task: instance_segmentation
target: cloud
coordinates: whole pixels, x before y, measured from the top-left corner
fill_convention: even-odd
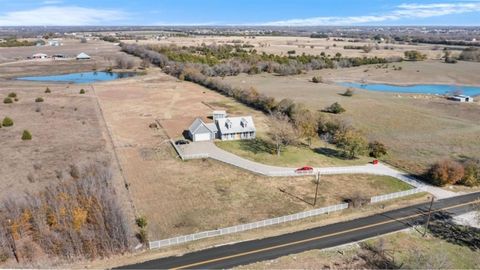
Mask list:
[[[403,4],[399,5],[393,10],[387,13],[376,15],[354,16],[338,17],[340,16],[318,17],[299,19],[293,19],[263,23],[260,25],[275,26],[311,26],[334,25],[346,25],[371,24],[388,21],[393,21],[403,19],[425,18],[442,16],[454,14],[460,14],[472,12],[480,12],[480,2],[476,1],[469,2],[449,3],[414,4]]]
[[[29,10],[8,12],[0,15],[0,26],[71,26],[94,25],[101,25],[120,21],[127,18],[127,14],[122,11],[110,9],[95,9],[73,6],[47,6]]]

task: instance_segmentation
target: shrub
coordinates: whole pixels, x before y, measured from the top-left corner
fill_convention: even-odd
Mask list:
[[[323,81],[322,77],[320,76],[315,76],[312,78],[312,82],[315,83],[322,83]]]
[[[17,96],[18,95],[14,92],[12,92],[8,94],[8,97],[12,98],[16,98]]]
[[[343,96],[350,97],[354,95],[354,90],[350,88],[348,88],[343,94]]]
[[[3,103],[8,104],[14,103],[13,102],[12,98],[8,97],[6,97],[3,101]]]
[[[464,165],[464,175],[460,182],[462,184],[468,186],[475,186],[480,185],[480,161],[478,160],[468,160]]]
[[[14,123],[12,119],[8,117],[5,117],[3,120],[2,125],[5,127],[9,127],[14,125]]]
[[[77,166],[73,164],[71,165],[70,165],[69,169],[69,173],[72,178],[76,179],[80,178],[81,174],[80,176],[80,171],[78,167],[79,166]]]
[[[379,158],[383,156],[388,154],[388,151],[385,145],[382,143],[378,141],[373,141],[375,142],[370,142],[368,146],[369,151],[369,155],[370,157]]]
[[[24,130],[21,138],[23,140],[30,140],[32,139],[32,135],[31,134],[28,130]]]
[[[144,229],[140,229],[139,233],[137,233],[137,237],[140,242],[143,243],[147,243],[148,241],[148,234],[146,230]]]
[[[41,97],[39,97],[35,99],[35,102],[40,103],[40,102],[44,102],[44,99]]]
[[[427,55],[414,50],[410,50],[412,51],[405,51],[404,53],[405,57],[407,60],[416,61],[421,61],[426,59],[427,57]]]
[[[45,93],[51,93],[51,91],[48,86],[45,91]]]
[[[448,160],[443,160],[433,164],[428,173],[428,177],[432,182],[434,184],[439,186],[443,186],[449,184],[455,184],[459,182],[464,176],[464,168],[460,163],[447,159]]]
[[[335,102],[324,110],[324,111],[335,114],[339,114],[345,112],[346,110],[337,102]]]
[[[136,222],[137,226],[143,229],[146,228],[147,224],[147,220],[145,216],[141,216],[141,217],[136,218]]]
[[[335,142],[338,148],[342,149],[346,157],[353,159],[360,155],[364,154],[367,148],[367,142],[363,135],[359,132],[351,128],[350,129],[342,130],[337,131],[334,137]]]
[[[81,89],[79,93],[81,94],[85,94],[87,92],[83,89]]]

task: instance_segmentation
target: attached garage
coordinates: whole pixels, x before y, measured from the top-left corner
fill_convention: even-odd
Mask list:
[[[208,133],[200,133],[194,134],[193,139],[193,141],[209,141],[211,140],[211,136],[210,132]]]
[[[195,142],[200,141],[212,141],[216,138],[217,130],[216,126],[211,124],[206,124],[199,118],[197,118],[191,125],[188,130],[189,135],[191,140]]]

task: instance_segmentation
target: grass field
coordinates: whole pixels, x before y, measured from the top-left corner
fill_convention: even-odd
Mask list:
[[[408,50],[417,50],[433,59],[438,59],[443,55],[441,46],[431,45],[424,45],[388,44],[384,43],[380,44],[376,48],[375,42],[367,40],[360,42],[348,42],[348,38],[343,41],[335,41],[333,37],[329,39],[323,38],[297,37],[256,36],[255,38],[243,37],[202,36],[201,36],[193,37],[172,37],[162,40],[139,40],[138,44],[160,44],[165,45],[176,44],[182,46],[198,46],[204,43],[208,45],[212,44],[216,44],[220,45],[224,44],[237,45],[247,44],[255,46],[252,48],[260,52],[271,53],[281,55],[287,55],[287,52],[294,50],[297,55],[306,54],[312,54],[317,55],[323,52],[328,55],[334,56],[335,54],[340,53],[344,56],[353,57],[376,56],[381,57],[404,56],[404,52]],[[353,46],[373,46],[374,48],[371,52],[366,53],[360,49],[344,49],[344,46]],[[123,42],[138,43],[134,40],[126,40]]]
[[[431,237],[424,238],[417,232],[400,232],[397,233],[366,241],[367,244],[377,245],[381,243],[384,247],[389,257],[391,256],[398,265],[402,265],[402,268],[411,269],[476,269],[480,263],[480,252],[468,248],[468,247],[456,245],[437,238]],[[252,264],[239,267],[236,269],[288,269],[293,268],[312,269],[327,268],[331,269],[344,268],[365,268],[365,260],[361,259],[364,253],[357,244],[348,246],[324,250],[313,250],[297,254],[293,254],[276,259]]]
[[[344,158],[341,151],[337,149],[333,146],[317,139],[313,141],[311,146],[303,145],[297,145],[287,146],[278,157],[273,146],[265,139],[258,137],[254,140],[232,141],[220,141],[215,144],[225,150],[254,161],[265,164],[288,167],[298,167],[307,165],[316,167],[333,166],[363,165],[368,163],[372,158],[362,157],[354,159]]]
[[[479,157],[480,148],[480,107],[478,103],[470,104],[463,104],[446,100],[440,97],[428,95],[386,93],[356,90],[353,97],[345,97],[341,95],[347,89],[335,84],[336,81],[358,81],[392,83],[442,83],[473,84],[480,85],[480,77],[475,75],[480,69],[480,63],[471,63],[461,62],[455,65],[448,65],[440,62],[429,61],[425,62],[403,62],[401,71],[393,71],[391,67],[387,71],[373,67],[363,67],[335,70],[323,70],[295,76],[281,77],[269,74],[245,75],[224,78],[236,87],[254,87],[260,92],[274,97],[278,100],[289,98],[306,105],[314,111],[318,111],[335,102],[339,102],[347,111],[338,117],[364,132],[370,139],[383,141],[390,149],[390,155],[384,158],[395,165],[418,173],[423,172],[428,165],[436,160],[446,158]],[[314,84],[309,81],[315,75],[321,75],[326,83]]]
[[[184,162],[177,158],[168,141],[168,136],[180,136],[182,131],[187,128],[196,117],[208,118],[213,109],[226,109],[229,114],[246,114],[253,115],[256,122],[256,127],[264,131],[266,127],[266,117],[262,114],[237,103],[212,91],[191,83],[178,81],[153,69],[146,76],[131,78],[118,82],[114,81],[96,85],[95,89],[104,113],[107,123],[111,130],[123,170],[138,213],[146,216],[149,221],[149,231],[151,239],[161,239],[173,236],[274,217],[311,209],[309,190],[314,186],[312,177],[300,178],[271,178],[263,177],[211,160],[195,160]],[[404,189],[389,182],[397,180],[371,176],[353,176],[329,176],[321,186],[331,196],[320,199],[317,207],[338,203],[360,191],[366,196],[377,195]],[[280,191],[290,186],[298,186],[297,192],[293,196]],[[149,128],[149,124],[159,118],[163,128],[155,129]]]

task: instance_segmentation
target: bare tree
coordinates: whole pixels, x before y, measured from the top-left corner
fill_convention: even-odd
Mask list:
[[[295,142],[296,138],[296,131],[286,115],[278,112],[271,114],[269,118],[270,122],[270,135],[275,145],[277,155],[280,156],[282,149],[283,148]]]

